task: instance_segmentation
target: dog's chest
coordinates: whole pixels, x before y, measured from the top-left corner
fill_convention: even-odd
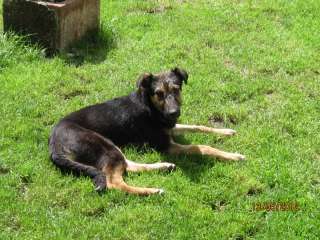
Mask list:
[[[149,144],[151,146],[160,150],[165,149],[170,141],[167,132],[150,117],[146,112],[141,111],[140,112],[138,108],[137,111],[129,115],[125,115],[121,116],[121,121],[118,122],[117,126],[114,125],[106,134],[115,144],[124,146],[122,145],[132,144],[141,146],[145,144]]]

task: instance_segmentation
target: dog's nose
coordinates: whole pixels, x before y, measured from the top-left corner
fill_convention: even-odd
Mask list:
[[[170,118],[178,118],[180,115],[180,110],[179,109],[175,109],[170,111],[169,112],[168,114]]]

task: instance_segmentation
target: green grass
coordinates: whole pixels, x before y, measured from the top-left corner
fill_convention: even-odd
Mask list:
[[[94,43],[82,42],[69,54],[45,58],[42,51],[25,44],[23,39],[8,34],[0,36],[0,203],[0,239],[244,239],[318,239],[320,232],[320,139],[319,134],[320,94],[320,26],[320,1],[221,1],[124,1],[102,1],[101,17],[102,31]],[[161,187],[167,191],[164,196],[139,197],[112,190],[101,196],[95,193],[90,179],[62,175],[51,163],[48,157],[47,139],[54,124],[68,112],[134,91],[136,78],[144,71],[159,72],[178,65],[188,70],[190,78],[183,90],[184,102],[181,122],[190,124],[217,125],[236,129],[239,133],[234,137],[222,139],[212,135],[194,134],[186,136],[180,141],[212,145],[223,150],[246,154],[247,161],[239,163],[226,163],[203,157],[177,157],[163,156],[151,150],[141,153],[132,148],[123,149],[128,158],[140,162],[170,161],[176,163],[178,169],[171,174],[159,172],[127,175],[126,181],[133,185]],[[300,211],[254,211],[254,203],[298,202]]]

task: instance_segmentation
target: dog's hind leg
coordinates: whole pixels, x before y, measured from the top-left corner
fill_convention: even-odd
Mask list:
[[[60,154],[52,153],[51,156],[53,163],[63,171],[69,171],[73,173],[73,174],[80,175],[88,176],[92,179],[95,186],[95,190],[99,192],[104,191],[106,188],[106,177],[104,173],[96,168],[95,167],[86,165],[72,160],[65,154]]]
[[[175,169],[176,168],[175,164],[171,163],[163,162],[148,164],[142,163],[138,163],[128,160],[126,160],[127,165],[126,169],[127,171],[136,172],[145,171],[160,170],[164,170],[171,171]]]
[[[223,160],[232,160],[237,161],[246,159],[244,158],[246,157],[242,155],[237,153],[232,153],[226,152],[204,145],[184,145],[178,144],[174,142],[171,142],[171,144],[168,150],[168,153],[173,154],[197,154],[209,156],[216,157]]]
[[[236,131],[231,129],[220,129],[214,128],[198,125],[190,125],[180,124],[176,124],[174,128],[171,130],[173,135],[179,135],[190,132],[198,132],[209,133],[213,133],[226,136],[230,136],[236,134]]]
[[[165,192],[162,189],[152,188],[137,187],[131,186],[124,182],[123,178],[123,174],[125,170],[126,166],[122,164],[115,167],[106,167],[105,166],[104,171],[107,177],[107,187],[110,189],[117,189],[132,194],[143,195],[145,196],[153,194],[161,194]]]

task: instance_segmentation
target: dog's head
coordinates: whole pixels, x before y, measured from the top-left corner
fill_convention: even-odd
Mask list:
[[[160,114],[161,120],[165,121],[168,126],[173,127],[177,121],[178,117],[180,116],[181,96],[181,92],[183,83],[187,83],[188,75],[186,71],[182,69],[176,67],[170,71],[162,73],[156,74],[146,73],[141,76],[138,80],[137,85],[139,92],[144,92],[150,100],[153,108]]]

